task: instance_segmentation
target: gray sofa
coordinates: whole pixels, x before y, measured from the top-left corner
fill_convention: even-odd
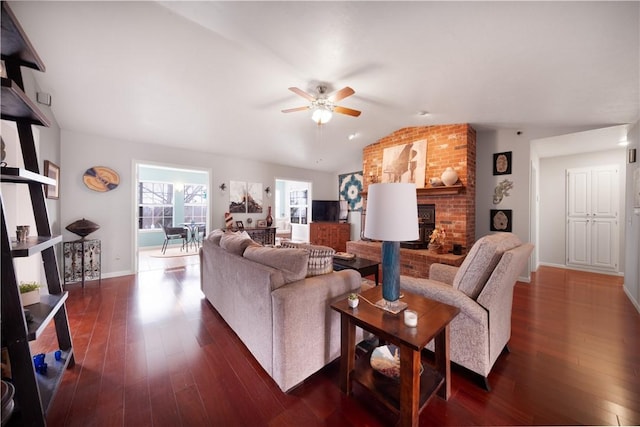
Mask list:
[[[331,302],[345,297],[352,292],[359,292],[361,285],[361,277],[355,270],[348,270],[307,277],[310,250],[300,248],[277,248],[263,247],[240,235],[216,231],[207,236],[200,251],[201,287],[207,299],[242,341],[260,364],[284,392],[288,391],[340,355],[340,317],[330,306]]]

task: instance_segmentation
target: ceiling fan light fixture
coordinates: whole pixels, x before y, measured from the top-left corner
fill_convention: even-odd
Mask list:
[[[311,118],[316,124],[320,125],[328,123],[332,117],[332,111],[327,106],[323,105],[319,105],[314,108]]]

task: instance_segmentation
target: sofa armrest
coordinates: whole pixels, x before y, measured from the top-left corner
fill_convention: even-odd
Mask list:
[[[454,278],[460,268],[458,267],[437,263],[435,263],[430,266],[429,275],[429,279],[441,282],[449,285],[453,285]]]
[[[417,278],[406,276],[401,276],[400,281],[401,289],[459,308],[462,313],[477,323],[486,325],[488,314],[484,308],[465,294],[447,284],[430,279]]]
[[[273,378],[283,391],[287,391],[309,376],[317,371],[340,355],[340,315],[330,307],[332,302],[344,298],[351,292],[358,292],[362,281],[360,275],[354,270],[343,270],[324,275],[309,277],[303,280],[287,284],[271,292],[273,311]]]

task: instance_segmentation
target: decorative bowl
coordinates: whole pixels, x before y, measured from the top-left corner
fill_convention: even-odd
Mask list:
[[[69,231],[81,237],[85,237],[91,233],[99,229],[100,227],[99,225],[89,220],[84,219],[78,220],[70,224],[65,228]]]

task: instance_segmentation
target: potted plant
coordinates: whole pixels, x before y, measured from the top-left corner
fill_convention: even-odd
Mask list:
[[[348,297],[348,303],[351,308],[355,308],[358,306],[359,302],[359,298],[358,294],[354,293],[350,293]]]
[[[438,228],[437,226],[432,232],[430,238],[429,249],[434,251],[437,253],[444,253],[444,245],[446,238],[446,230],[442,227]]]
[[[21,282],[19,286],[19,290],[22,303],[22,306],[26,306],[34,304],[40,302],[39,292],[40,284],[34,281],[30,282]]]

